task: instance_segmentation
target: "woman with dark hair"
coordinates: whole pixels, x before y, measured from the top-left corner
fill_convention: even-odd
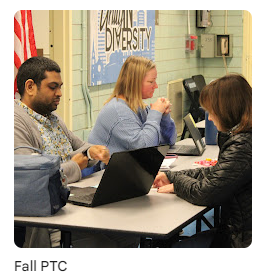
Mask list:
[[[169,171],[165,173],[159,173],[154,182],[154,187],[158,187],[158,192],[165,193],[173,192],[178,196],[194,204],[204,206],[221,206],[221,222],[211,242],[211,247],[247,247],[251,244],[252,238],[252,89],[248,83],[241,75],[231,74],[223,77],[209,84],[202,91],[200,97],[200,103],[203,108],[209,112],[209,118],[216,126],[218,130],[217,142],[220,149],[217,164],[213,167],[201,168],[179,171]],[[197,246],[197,238],[195,235],[193,244]],[[198,247],[201,247],[198,242]]]

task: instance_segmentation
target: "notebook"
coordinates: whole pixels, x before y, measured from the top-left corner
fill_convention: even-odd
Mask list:
[[[168,144],[163,146],[145,148],[128,151],[113,153],[99,183],[98,187],[89,187],[83,188],[71,186],[70,189],[70,195],[68,201],[74,204],[90,207],[94,207],[110,203],[145,195],[149,192],[165,156],[169,149]]]
[[[186,155],[201,156],[205,150],[206,149],[206,145],[203,139],[202,138],[200,133],[198,129],[195,124],[195,122],[193,118],[189,112],[183,119],[194,142],[194,145],[177,145],[171,146],[168,152],[169,153],[175,153],[179,155]]]

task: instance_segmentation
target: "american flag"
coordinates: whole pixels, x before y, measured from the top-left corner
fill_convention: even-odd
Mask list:
[[[35,43],[34,33],[32,21],[32,15],[30,10],[21,10],[15,13],[14,20],[14,97],[16,97],[17,87],[17,81],[16,83],[18,69],[23,62],[29,58],[33,56],[37,56],[36,44]]]

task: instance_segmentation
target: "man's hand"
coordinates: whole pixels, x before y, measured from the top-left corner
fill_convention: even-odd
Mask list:
[[[109,161],[110,157],[110,154],[108,148],[104,146],[100,145],[93,145],[95,146],[91,146],[88,151],[89,151],[89,155],[92,156],[90,157],[96,160],[100,160],[101,161],[107,165]]]
[[[86,168],[88,164],[88,157],[86,156],[82,153],[78,153],[74,155],[71,159],[72,161],[76,162],[79,166],[81,170]]]

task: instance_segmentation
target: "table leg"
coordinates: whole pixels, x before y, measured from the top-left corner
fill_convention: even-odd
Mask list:
[[[219,226],[220,220],[220,206],[217,206],[213,208],[214,212],[214,221],[213,226],[204,216],[204,215],[200,218],[196,220],[196,233],[201,232],[201,221],[203,221],[210,229],[215,228],[217,228]]]
[[[196,233],[202,232],[201,231],[201,218],[200,218],[196,220]]]
[[[70,248],[71,246],[71,233],[72,232],[68,231],[61,230],[61,237],[60,246],[63,248]]]
[[[215,208],[214,206],[214,227],[218,227],[220,223],[220,206],[216,206]]]
[[[151,238],[141,237],[140,240],[140,248],[151,248],[152,246],[152,240]]]
[[[140,248],[171,248],[174,243],[186,238],[188,237],[181,237],[180,234],[181,232],[177,234],[168,239],[162,239],[142,237],[141,238],[140,244]]]

